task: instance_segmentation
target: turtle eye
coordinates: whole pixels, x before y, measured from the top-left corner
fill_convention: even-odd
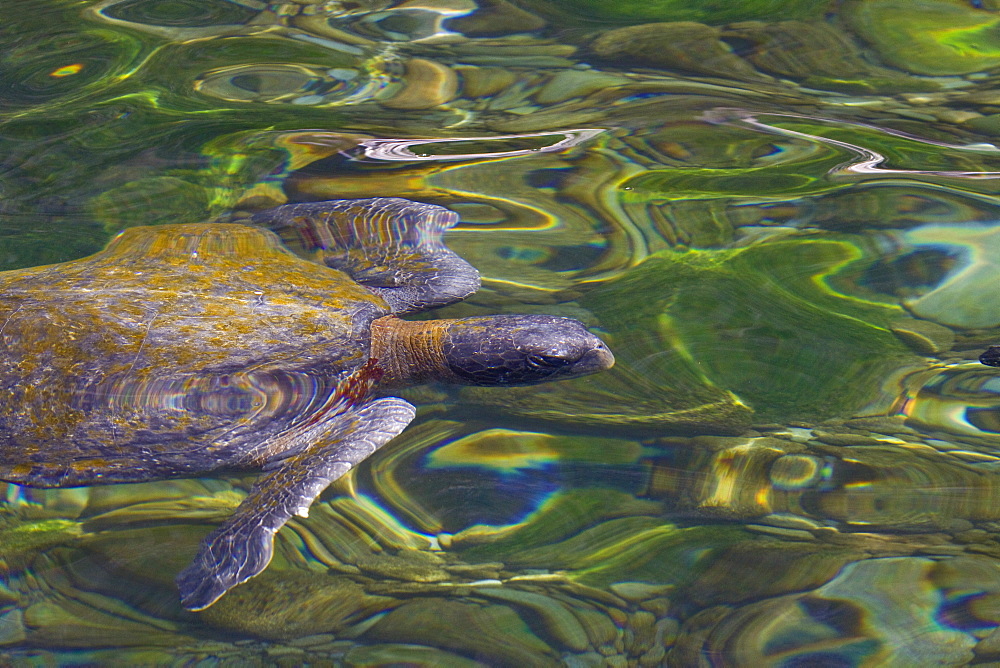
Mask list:
[[[539,354],[531,354],[526,357],[527,365],[533,368],[546,369],[553,369],[563,367],[570,363],[567,359],[561,357]]]

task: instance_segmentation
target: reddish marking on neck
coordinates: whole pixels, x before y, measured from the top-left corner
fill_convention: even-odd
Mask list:
[[[343,398],[351,405],[357,405],[369,395],[372,387],[382,379],[385,373],[383,369],[378,365],[378,359],[371,358],[342,383],[336,394],[339,398]]]
[[[372,387],[380,381],[386,372],[378,365],[378,359],[371,358],[343,381],[318,410],[302,424],[302,428],[306,428],[325,420],[328,416],[337,414],[349,406],[353,407],[364,401],[369,395]]]

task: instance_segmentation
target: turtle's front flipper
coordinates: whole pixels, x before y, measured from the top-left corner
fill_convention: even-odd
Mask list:
[[[459,301],[479,289],[480,281],[477,270],[447,248],[442,241],[443,232],[458,223],[458,215],[443,207],[397,198],[354,199],[284,205],[255,214],[252,219],[255,224],[268,227],[278,233],[290,249],[309,259],[344,271],[358,282],[384,298],[395,313],[414,312]]]
[[[231,588],[260,573],[272,559],[274,534],[295,514],[305,516],[311,503],[325,488],[402,431],[415,415],[415,408],[401,398],[388,397],[368,402],[332,419],[329,428],[321,433],[316,441],[275,462],[272,469],[259,480],[231,518],[204,539],[194,561],[177,576],[182,605],[189,610],[201,610],[212,604]]]

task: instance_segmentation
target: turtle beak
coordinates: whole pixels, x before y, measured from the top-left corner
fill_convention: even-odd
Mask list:
[[[592,349],[571,366],[573,375],[591,374],[611,368],[615,364],[615,359],[611,351],[603,341],[597,340]]]

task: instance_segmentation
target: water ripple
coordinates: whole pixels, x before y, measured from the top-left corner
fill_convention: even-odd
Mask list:
[[[861,157],[860,161],[842,165],[828,172],[831,176],[853,173],[878,175],[889,174],[927,175],[975,179],[992,179],[1000,177],[1000,171],[962,171],[940,170],[898,169],[880,167],[888,158],[874,150],[847,142],[771,125],[758,120],[754,113],[736,109],[716,109],[705,113],[704,120],[713,123],[742,124],[764,132],[815,141],[846,149]],[[767,116],[772,116],[871,129],[889,135],[953,150],[973,151],[979,153],[1000,153],[1000,148],[988,143],[960,145],[932,140],[870,124],[807,116],[798,114],[768,113]]]
[[[361,142],[364,157],[378,160],[397,161],[455,161],[488,158],[503,158],[561,151],[581,144],[603,133],[604,129],[587,128],[548,132],[527,133],[481,137],[410,139],[373,139]],[[461,153],[457,154],[438,154],[414,153],[410,148],[417,146],[446,145],[457,143],[514,140],[539,137],[559,137],[563,138],[551,144],[527,149],[514,149],[503,151]]]

